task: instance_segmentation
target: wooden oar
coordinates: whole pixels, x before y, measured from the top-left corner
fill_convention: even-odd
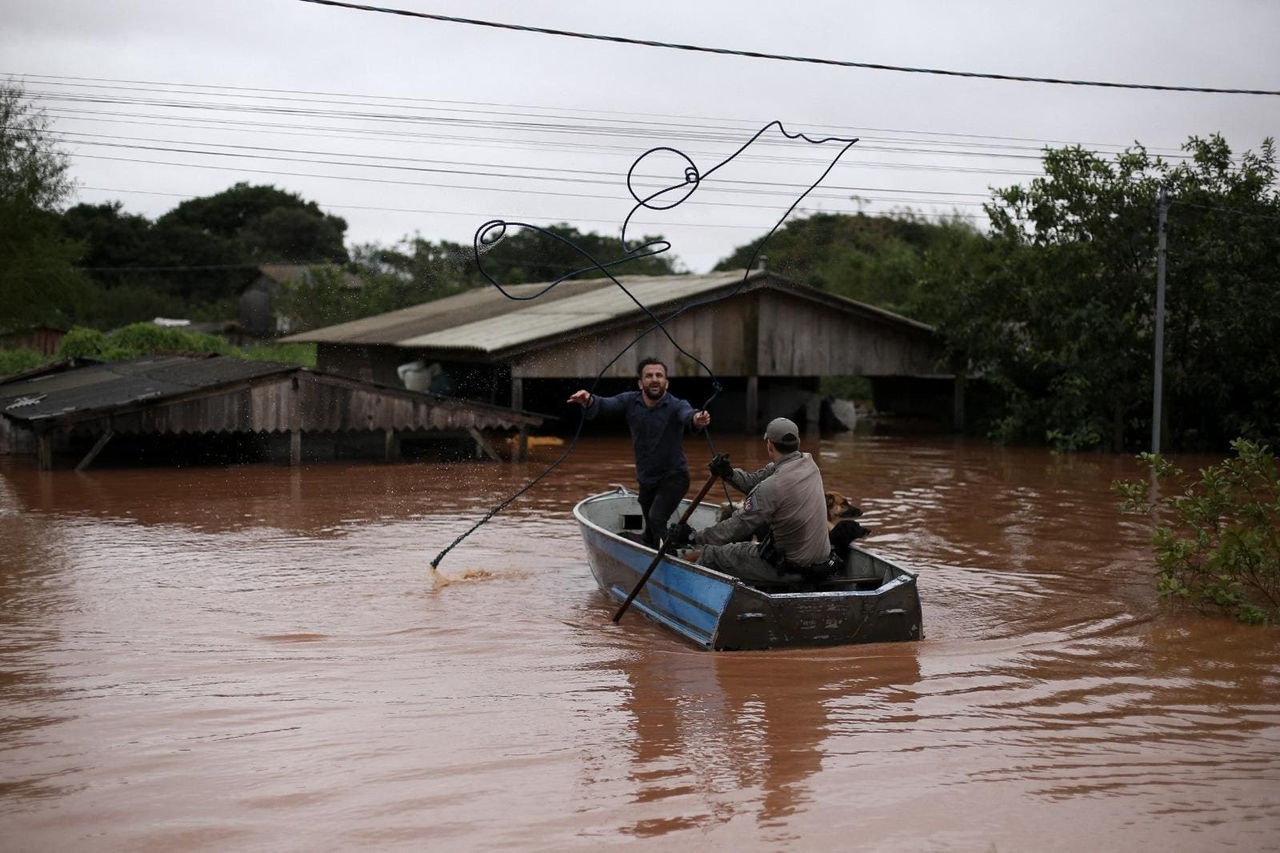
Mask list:
[[[617,623],[638,594],[667,552],[670,536],[662,541],[654,558],[636,585],[612,616],[612,621]],[[688,506],[680,518],[678,524],[685,524],[695,509],[710,490],[718,478],[716,474],[712,474],[696,496]]]

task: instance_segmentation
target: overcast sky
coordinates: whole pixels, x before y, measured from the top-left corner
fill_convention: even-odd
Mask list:
[[[635,216],[627,236],[662,233],[685,268],[699,272],[768,230],[841,151],[840,143],[816,145],[770,133],[731,162],[711,172],[772,120],[792,133],[859,139],[797,211],[880,212],[899,208],[980,218],[991,189],[1031,180],[1044,147],[1078,144],[1109,155],[1139,141],[1154,153],[1175,157],[1188,137],[1222,133],[1237,154],[1280,132],[1280,96],[1209,94],[990,80],[674,50],[329,7],[292,0],[4,0],[0,4],[0,78],[18,83],[43,105],[70,160],[80,202],[120,201],[127,211],[155,218],[185,199],[216,193],[239,181],[272,185],[298,194],[348,221],[347,243],[395,243],[408,235],[468,244],[489,219],[557,223],[616,237],[634,204],[627,175],[646,150],[672,148],[636,166],[637,181],[651,188],[678,182],[690,163],[705,179],[682,205]],[[832,61],[1027,77],[1184,87],[1280,90],[1280,3],[1270,0],[1107,0],[1103,2],[854,0],[619,2],[588,0],[384,0],[377,6],[505,24]]]

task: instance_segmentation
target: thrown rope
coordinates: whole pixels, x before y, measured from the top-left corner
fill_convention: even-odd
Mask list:
[[[473,241],[474,259],[483,277],[507,298],[518,302],[539,298],[563,282],[590,271],[603,274],[639,308],[651,323],[601,368],[588,389],[593,395],[605,373],[641,340],[654,331],[660,332],[678,352],[687,357],[705,371],[711,382],[712,392],[700,408],[707,411],[722,389],[713,371],[703,360],[683,347],[668,330],[667,324],[692,309],[707,306],[736,296],[748,285],[750,275],[767,243],[799,205],[829,174],[858,139],[835,137],[814,138],[802,133],[789,133],[779,120],[765,125],[731,154],[703,173],[693,160],[679,150],[666,146],[651,148],[634,161],[627,175],[628,190],[636,203],[622,222],[620,242],[624,253],[620,258],[602,262],[565,237],[532,224],[496,219],[486,222],[477,229]],[[627,233],[633,217],[642,209],[668,210],[681,204],[694,194],[704,180],[740,156],[765,133],[775,128],[787,139],[818,145],[837,142],[841,147],[819,176],[798,195],[759,242],[748,260],[742,281],[726,293],[701,300],[692,300],[666,316],[659,317],[630,291],[612,272],[613,268],[668,251],[671,243],[659,238],[629,246]],[[485,265],[485,255],[506,236],[510,227],[531,229],[564,243],[582,257],[585,264],[563,274],[532,294],[521,296],[511,292],[489,272]],[[514,493],[497,504],[438,554],[429,564],[434,571],[447,554],[478,529],[545,478],[569,457],[581,436],[586,420],[584,408],[574,434],[563,453],[545,469]],[[642,196],[637,189],[637,168],[647,159],[658,155],[673,155],[684,163],[682,176],[669,186]],[[709,426],[704,432],[710,451],[716,453]]]

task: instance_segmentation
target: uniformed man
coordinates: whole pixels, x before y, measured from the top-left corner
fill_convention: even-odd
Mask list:
[[[709,470],[747,495],[742,508],[722,522],[695,532],[687,524],[674,526],[671,534],[672,546],[689,544],[701,548],[700,554],[689,556],[703,565],[749,581],[781,582],[786,574],[816,578],[828,572],[831,549],[827,525],[825,492],[821,474],[811,454],[799,452],[799,431],[795,423],[784,417],[770,421],[764,435],[770,463],[753,474],[730,465],[727,455],[719,455],[709,464]]]

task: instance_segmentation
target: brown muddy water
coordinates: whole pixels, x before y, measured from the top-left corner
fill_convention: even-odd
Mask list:
[[[1130,456],[1062,456],[946,440],[840,435],[817,446],[828,485],[855,496],[874,535],[863,542],[918,570],[927,636],[921,643],[748,653],[704,653],[631,613],[611,624],[614,606],[595,590],[570,509],[584,494],[633,481],[625,439],[586,438],[561,468],[430,568],[432,557],[546,466],[476,463],[36,472],[25,460],[0,459],[0,850],[15,851],[569,850],[657,843],[676,850],[1177,851],[1280,849],[1280,632],[1162,613],[1153,597],[1147,528],[1118,514],[1109,483],[1141,475]],[[764,462],[760,441],[719,438],[740,465]],[[696,487],[710,451],[690,440]]]

